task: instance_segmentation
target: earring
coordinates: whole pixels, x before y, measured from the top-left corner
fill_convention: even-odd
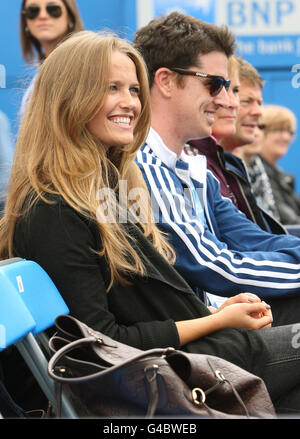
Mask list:
[[[28,27],[26,25],[25,30],[25,32],[26,36],[30,36],[30,32]]]
[[[68,26],[68,31],[71,32],[74,28],[74,23],[69,23]]]

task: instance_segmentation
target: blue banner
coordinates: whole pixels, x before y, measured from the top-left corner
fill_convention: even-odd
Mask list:
[[[208,22],[214,23],[216,18],[215,13],[216,8],[218,0],[154,0],[154,10],[156,16],[161,15],[165,15],[169,14],[172,10],[178,10],[182,12],[196,17]]]
[[[238,48],[238,53],[257,66],[262,67],[289,67],[300,60],[300,0],[219,0],[215,12],[215,22],[218,24],[227,24],[237,36]]]
[[[237,37],[238,49],[238,54],[257,66],[264,67],[270,66],[274,67],[291,66],[300,60],[300,0],[155,0],[155,15],[167,14],[173,10],[178,10],[212,23],[228,25]]]

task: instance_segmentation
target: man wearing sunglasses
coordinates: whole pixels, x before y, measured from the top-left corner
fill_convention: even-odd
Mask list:
[[[263,81],[257,70],[242,57],[231,59],[232,71],[230,77],[239,77],[237,97],[238,101],[234,100],[228,108],[224,108],[217,111],[212,129],[212,138],[192,140],[184,150],[189,154],[196,155],[201,154],[206,156],[208,168],[220,182],[220,190],[223,197],[230,198],[237,208],[242,212],[252,221],[259,225],[262,229],[271,233],[281,234],[286,232],[285,228],[281,225],[275,215],[262,208],[257,202],[252,190],[245,165],[235,154],[242,155],[243,146],[250,144],[255,141],[255,131],[259,124],[259,120],[262,114],[262,99]],[[229,92],[233,97],[235,90],[231,87],[235,84],[232,80]],[[266,197],[270,206],[272,193],[268,192]],[[238,148],[239,152],[233,153]]]
[[[142,52],[145,56],[150,78],[153,115],[152,130],[160,135],[172,153],[180,156],[184,143],[191,138],[210,134],[215,112],[220,105],[226,105],[228,99],[226,91],[230,83],[227,79],[227,59],[233,51],[234,43],[234,37],[226,30],[222,30],[214,26],[202,23],[197,19],[174,12],[161,24],[166,26],[173,33],[172,40],[166,44],[166,37],[160,34],[159,24],[159,20],[152,20],[156,29],[152,30],[158,34],[154,36],[156,46],[147,57],[145,47],[142,40],[147,37],[148,27],[138,31],[134,43]],[[176,28],[172,30],[173,22],[179,29],[178,36],[179,36],[178,45],[176,39]],[[182,31],[182,37],[179,33],[181,24],[190,34],[186,35]],[[206,41],[206,47],[202,54],[203,44],[202,39]],[[210,31],[214,32],[214,37],[209,36]],[[148,30],[152,32],[151,23]],[[194,37],[198,31],[199,36]]]
[[[152,111],[152,126],[145,143],[137,153],[137,161],[149,189],[155,221],[168,237],[176,252],[175,267],[192,287],[197,295],[208,304],[212,304],[212,294],[230,298],[230,303],[247,300],[247,294],[236,295],[240,293],[252,293],[253,300],[276,298],[285,303],[289,297],[300,300],[300,240],[294,236],[269,234],[248,219],[229,200],[221,196],[219,182],[207,168],[205,156],[189,156],[183,152],[186,143],[193,139],[211,136],[215,113],[219,108],[228,106],[228,59],[234,51],[235,39],[228,29],[209,24],[175,11],[169,16],[156,18],[138,31],[133,43],[143,56],[148,68]],[[281,318],[275,321],[275,325],[299,322],[300,310],[299,303],[294,313],[283,312]],[[218,308],[212,308],[212,312],[218,312]]]

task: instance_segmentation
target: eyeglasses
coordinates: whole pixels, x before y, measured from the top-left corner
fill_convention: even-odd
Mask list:
[[[290,130],[287,128],[271,128],[267,126],[264,124],[259,124],[257,125],[260,130],[265,130],[269,132],[278,133],[287,133],[292,137],[294,137],[296,133],[292,130]]]
[[[296,136],[294,131],[287,128],[271,128],[265,127],[265,128],[268,132],[279,133],[281,134],[286,133],[290,135],[292,137]]]
[[[25,17],[26,19],[33,20],[38,17],[39,13],[40,13],[41,7],[37,5],[31,5],[23,9],[22,13]],[[46,10],[49,16],[53,18],[57,18],[61,17],[62,13],[62,7],[59,5],[50,3],[46,5]]]
[[[205,73],[193,71],[191,70],[174,67],[175,68],[168,68],[171,70],[182,75],[187,75],[199,77],[208,79],[208,82],[210,94],[213,97],[217,96],[221,91],[223,87],[224,87],[227,92],[229,88],[231,81],[224,78],[222,76],[212,75]]]

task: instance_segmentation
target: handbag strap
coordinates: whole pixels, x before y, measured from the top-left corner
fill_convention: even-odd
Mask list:
[[[148,405],[148,409],[145,418],[149,418],[153,417],[156,411],[158,405],[159,397],[159,390],[158,386],[157,377],[158,366],[154,363],[153,365],[144,369],[145,374],[150,388],[150,397]]]
[[[102,370],[86,377],[66,378],[60,375],[56,375],[57,363],[68,353],[74,349],[84,345],[92,344],[96,342],[101,343],[101,340],[93,336],[71,342],[58,350],[49,361],[48,366],[48,372],[50,376],[55,382],[57,399],[57,416],[60,417],[61,411],[61,392],[63,383],[79,383],[84,382],[88,379],[93,379],[111,372],[118,370],[119,368],[138,360],[142,359],[148,356],[158,356],[162,357],[167,354],[176,351],[172,348],[160,349],[155,349],[144,351],[137,355],[128,359],[117,365],[109,367],[105,370]],[[154,364],[144,369],[145,375],[150,387],[150,397],[147,410],[145,417],[149,418],[153,417],[156,411],[159,399],[159,392],[157,380],[158,365]]]
[[[126,365],[149,356],[158,356],[162,357],[170,353],[175,351],[173,347],[165,348],[153,349],[145,351],[141,351],[141,353],[132,357],[130,357],[119,364],[111,366],[104,370],[102,370],[88,376],[80,377],[64,377],[56,373],[58,363],[65,355],[71,351],[84,345],[98,343],[102,344],[102,340],[92,336],[76,340],[59,349],[50,359],[48,365],[48,373],[54,381],[67,384],[76,383],[80,383],[84,382],[88,379],[95,379],[101,376],[112,372]]]

